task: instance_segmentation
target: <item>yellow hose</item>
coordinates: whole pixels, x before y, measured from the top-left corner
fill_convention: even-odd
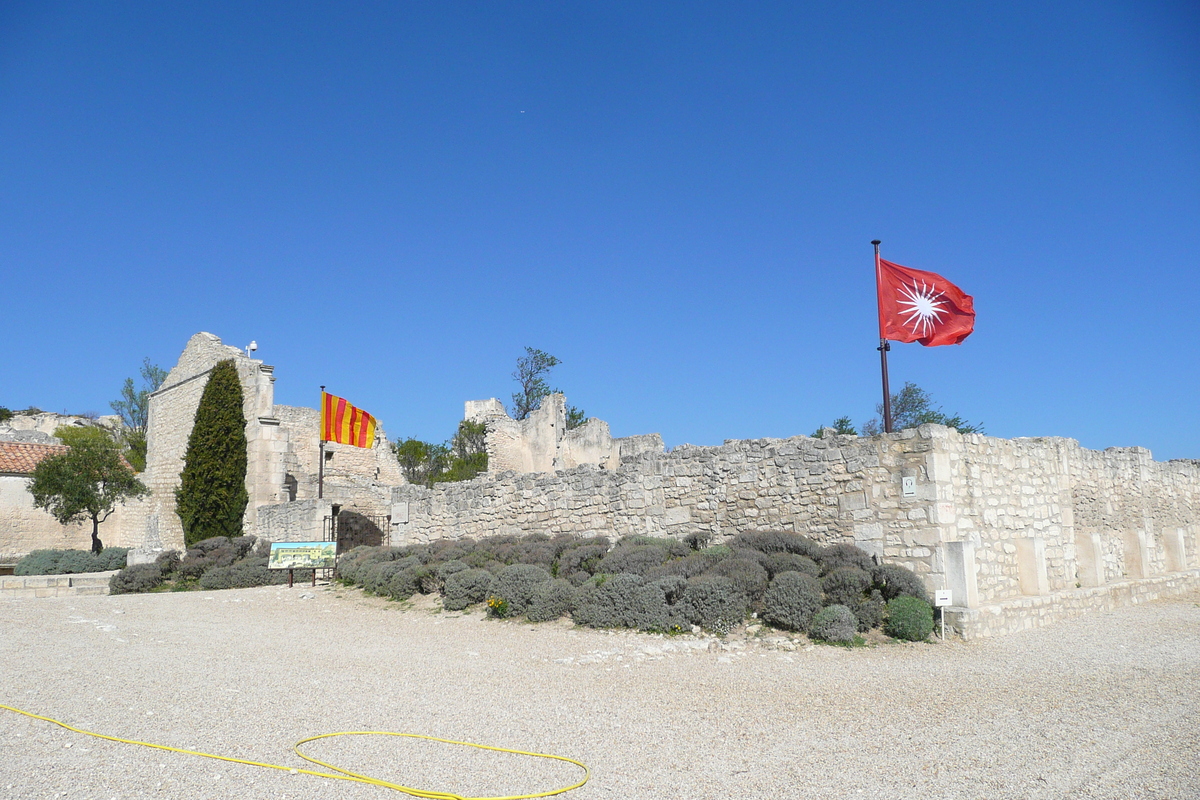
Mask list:
[[[73,732],[106,740],[252,766],[305,774],[329,779],[351,781],[395,790],[416,797],[431,800],[529,800],[561,794],[583,786],[590,778],[590,769],[581,762],[567,757],[457,741],[417,734],[377,731],[351,731],[320,734],[300,740],[293,745],[293,750],[300,758],[340,774],[328,773],[236,758],[116,737],[80,729],[55,719],[0,704],[0,708],[28,717],[57,725]],[[413,788],[352,772],[303,754],[298,748],[303,744],[320,739],[356,735],[381,735],[420,739],[493,751],[566,762],[578,766],[584,773],[582,780],[565,787],[537,793],[491,797],[466,797],[451,793]]]

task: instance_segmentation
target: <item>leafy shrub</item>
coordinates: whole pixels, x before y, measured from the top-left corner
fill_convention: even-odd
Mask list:
[[[531,534],[504,548],[501,560],[508,564],[525,564],[542,566],[548,573],[552,568],[559,551],[551,541],[549,537],[543,534]]]
[[[396,561],[401,558],[414,557],[418,559],[422,564],[428,564],[433,558],[431,545],[427,544],[414,544],[402,546],[397,548],[391,548],[392,553],[391,558]],[[380,548],[387,551],[390,548]]]
[[[241,560],[249,556],[254,547],[257,540],[255,536],[251,535],[244,535],[230,538],[229,542],[234,551],[234,556],[235,560]]]
[[[419,557],[412,552],[413,548],[397,548],[366,546],[361,546],[355,548],[338,559],[336,575],[338,579],[351,584],[362,584],[367,570],[376,563],[398,560],[402,558],[411,557],[416,559],[415,563],[423,563]]]
[[[482,567],[490,572],[497,577],[508,565],[494,559],[484,563]]]
[[[892,564],[881,564],[872,569],[873,586],[880,591],[884,600],[891,600],[900,596],[911,596],[922,600],[928,603],[930,599],[923,580],[913,572],[901,566]]]
[[[786,552],[806,556],[815,560],[822,550],[821,546],[809,538],[796,533],[781,531],[748,531],[737,534],[730,542],[730,546],[753,549],[765,553]]]
[[[788,552],[770,553],[768,570],[772,578],[783,572],[794,571],[818,577],[820,573],[820,566],[809,557]]]
[[[164,578],[167,578],[177,571],[181,561],[179,552],[175,550],[167,550],[157,556],[154,563],[158,567]]]
[[[606,574],[630,574],[645,575],[671,558],[670,552],[667,548],[654,544],[636,544],[624,545],[620,544],[600,561],[595,571]]]
[[[535,587],[525,614],[529,620],[535,622],[543,622],[555,620],[569,613],[575,592],[575,588],[566,579],[556,579],[549,581],[543,582]]]
[[[372,563],[364,569],[359,570],[360,582],[364,590],[370,594],[385,595],[389,594],[389,585],[392,578],[399,572],[409,568],[423,566],[417,558],[411,556],[399,560],[376,562]]]
[[[524,614],[533,596],[534,590],[542,583],[552,580],[548,570],[538,565],[526,564],[513,564],[503,569],[498,576],[494,593],[508,602],[508,615],[519,615]]]
[[[820,582],[811,575],[793,571],[779,573],[770,584],[764,596],[763,609],[763,619],[775,627],[798,632],[806,632],[815,613],[821,608],[822,592]]]
[[[467,569],[447,576],[443,588],[444,592],[443,607],[448,610],[462,610],[473,604],[485,601],[495,590],[496,578],[492,573],[483,569]]]
[[[486,549],[480,547],[462,556],[460,560],[470,568],[482,568],[487,563],[491,561],[495,561],[495,555]]]
[[[339,556],[336,563],[335,578],[347,584],[354,584],[358,568],[375,554],[385,548],[366,546],[359,546]]]
[[[643,546],[650,545],[659,547],[667,551],[668,555],[672,557],[681,557],[686,555],[692,550],[686,544],[676,539],[665,537],[659,537],[640,535],[625,536],[618,542],[618,546]]]
[[[888,636],[909,641],[924,641],[933,632],[933,615],[932,608],[926,601],[910,596],[899,596],[887,602],[884,631]]]
[[[809,635],[813,638],[825,641],[843,643],[853,641],[857,628],[857,621],[850,609],[843,605],[835,604],[821,609],[813,618],[809,628]]]
[[[687,611],[683,601],[688,583],[684,578],[677,576],[669,576],[646,582],[634,592],[634,612],[633,627],[643,630],[666,632],[681,630],[689,624]]]
[[[578,624],[596,628],[637,627],[638,613],[638,591],[644,584],[643,577],[630,573],[611,575],[604,579],[597,577],[587,582],[575,594],[572,610],[572,618]]]
[[[826,599],[826,605],[840,605],[853,608],[860,604],[871,586],[872,581],[869,573],[854,567],[840,567],[826,574],[821,583]]]
[[[62,555],[66,551],[58,550],[43,549],[33,551],[18,561],[14,569],[14,575],[20,576],[27,575],[40,575],[57,574],[57,567]]]
[[[230,566],[216,567],[204,572],[199,581],[200,588],[207,590],[214,590],[279,585],[288,583],[288,570],[268,570],[268,558],[259,557],[241,560]],[[312,579],[312,570],[293,570],[294,581],[307,581]]]
[[[687,579],[699,576],[712,569],[717,563],[731,555],[729,548],[709,548],[709,549],[690,553],[684,557],[670,560],[649,571],[645,577],[650,580],[670,576],[678,576]]]
[[[212,537],[196,543],[193,547],[188,549],[178,568],[177,572],[184,577],[197,579],[210,569],[232,565],[236,559],[237,546],[233,544],[231,540],[225,537]]]
[[[872,590],[870,597],[861,601],[858,605],[851,608],[858,622],[858,631],[864,632],[880,626],[883,620],[885,608],[885,602],[879,590]]]
[[[760,604],[768,583],[768,571],[755,560],[735,555],[734,557],[721,560],[704,574],[728,578],[739,592],[754,606]]]
[[[417,593],[432,593],[432,590],[426,592],[427,580],[434,574],[432,569],[414,556],[410,556],[396,563],[401,563],[401,568],[392,573],[385,586],[381,587],[380,593],[385,595],[394,600],[405,600]]]
[[[156,564],[136,564],[125,568],[113,575],[109,581],[110,594],[115,595],[119,594],[148,592],[163,583],[162,573]]]
[[[55,570],[57,574],[80,574],[95,571],[96,559],[91,552],[79,550],[64,550],[58,560]]]
[[[592,577],[588,572],[582,571],[577,571],[566,576],[568,582],[577,587],[581,586],[585,583]]]
[[[700,550],[708,546],[711,541],[713,534],[709,531],[699,531],[688,534],[684,537],[683,542],[694,550]]]
[[[443,581],[451,575],[457,572],[464,571],[469,568],[467,564],[460,560],[450,560],[436,565],[435,570],[438,577]]]
[[[126,566],[127,548],[111,547],[104,549],[99,555],[87,550],[68,549],[64,550],[43,549],[33,551],[18,561],[14,569],[14,575],[80,574],[120,569]]]
[[[586,540],[591,543],[582,543],[577,546],[564,550],[559,556],[557,570],[559,575],[570,575],[576,572],[584,572],[590,575],[595,573],[599,564],[609,552],[608,540],[600,537],[604,541]]]
[[[823,576],[841,567],[855,567],[869,573],[875,565],[871,556],[861,549],[851,544],[839,543],[823,548],[814,558],[820,564]]]
[[[441,539],[430,543],[430,553],[432,561],[443,562],[456,562],[476,549],[476,541],[469,539]]]
[[[746,599],[729,578],[704,575],[689,581],[683,597],[684,611],[689,622],[717,633],[726,633],[742,622],[746,613]]]
[[[128,548],[120,547],[106,547],[100,554],[95,556],[95,562],[93,571],[105,571],[124,568],[127,564],[127,558]]]

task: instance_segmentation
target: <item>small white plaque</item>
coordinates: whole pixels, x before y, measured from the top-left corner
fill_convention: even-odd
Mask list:
[[[916,480],[915,476],[902,476],[902,497],[913,497],[916,493]]]
[[[935,590],[935,607],[947,607],[952,605],[952,590],[948,589],[942,589],[940,590]]]

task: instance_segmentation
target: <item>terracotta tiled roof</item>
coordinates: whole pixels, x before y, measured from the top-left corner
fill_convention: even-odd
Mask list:
[[[29,474],[44,458],[66,452],[69,448],[63,445],[0,441],[0,474]]]

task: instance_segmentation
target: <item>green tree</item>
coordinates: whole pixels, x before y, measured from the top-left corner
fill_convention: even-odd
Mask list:
[[[834,420],[832,427],[835,433],[841,435],[857,435],[857,431],[854,427],[849,416],[843,416]],[[810,436],[813,438],[823,438],[825,426],[821,426]]]
[[[469,480],[486,471],[488,464],[488,456],[486,450],[486,423],[477,421],[464,420],[459,423],[455,436],[451,440],[448,448],[451,458],[447,470],[435,480],[447,482]]]
[[[486,423],[466,420],[460,422],[454,437],[447,443],[435,444],[411,438],[392,444],[404,476],[410,483],[429,486],[437,482],[450,482],[468,480],[487,470],[488,460],[486,449]]]
[[[14,416],[14,412],[6,407],[0,406],[0,422],[4,422],[10,420]]]
[[[89,427],[61,428],[55,435],[71,448],[66,452],[48,457],[40,462],[32,472],[28,486],[36,506],[45,509],[62,524],[88,519],[92,520],[91,551],[97,554],[102,552],[103,544],[99,536],[99,525],[110,516],[120,501],[145,494],[147,490],[122,458],[117,444],[103,429]]]
[[[891,405],[893,430],[898,431],[929,423],[943,425],[954,428],[964,434],[984,432],[983,424],[968,423],[958,413],[951,416],[944,414],[939,406],[935,408],[932,397],[914,383],[906,382],[900,392],[891,395]],[[880,404],[875,407],[879,416],[863,425],[863,435],[872,436],[883,432],[882,416],[884,407]]]
[[[429,486],[436,482],[445,470],[449,459],[449,451],[445,444],[434,444],[413,438],[409,438],[392,444],[401,469],[407,481],[411,484]]]
[[[534,348],[526,347],[526,356],[517,360],[517,369],[511,375],[518,383],[521,390],[512,395],[513,406],[511,412],[514,419],[519,420],[526,419],[530,413],[538,408],[545,397],[553,393],[562,393],[561,390],[551,389],[546,381],[546,377],[553,368],[561,363],[559,359],[543,351]],[[586,421],[586,413],[581,409],[569,404],[566,408],[566,426],[568,430],[578,427]]]
[[[176,491],[177,512],[183,525],[185,542],[188,546],[214,536],[238,536],[242,534],[244,512],[248,502],[245,484],[247,469],[247,446],[242,388],[233,359],[220,361],[211,371],[197,408],[194,425],[188,440],[180,486]]]
[[[520,391],[512,394],[512,417],[517,420],[527,419],[530,413],[539,407],[542,400],[552,392],[545,378],[553,368],[561,363],[556,357],[538,349],[526,347],[526,356],[517,360],[517,368],[512,374],[513,379],[520,385]]]
[[[586,414],[583,410],[572,405],[567,405],[566,410],[566,427],[568,431],[579,427],[585,423],[587,419]]]
[[[121,435],[125,448],[125,456],[135,471],[141,472],[145,470],[147,441],[146,436],[148,420],[148,396],[160,387],[168,375],[167,371],[151,363],[150,358],[145,357],[140,372],[143,382],[142,388],[136,389],[133,378],[126,378],[121,391],[121,398],[110,403],[111,408],[121,417],[124,426]]]

